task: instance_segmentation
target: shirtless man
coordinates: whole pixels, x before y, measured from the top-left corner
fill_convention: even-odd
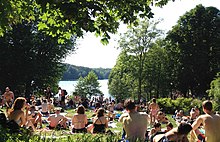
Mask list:
[[[219,133],[220,127],[220,116],[215,114],[214,113],[212,110],[212,102],[208,101],[204,101],[202,104],[203,110],[205,114],[199,116],[193,124],[192,123],[193,130],[195,130],[198,135],[197,131],[196,131],[198,127],[202,124],[204,128],[205,132],[205,141],[208,142],[220,142],[220,137]]]
[[[3,95],[3,101],[5,101],[1,104],[5,104],[7,108],[11,108],[12,103],[13,105],[14,98],[14,94],[11,90],[10,92],[10,88],[8,87],[6,87],[5,93]]]
[[[60,114],[60,110],[62,109],[56,108],[55,109],[56,113],[49,116],[47,120],[48,120],[49,124],[49,129],[54,129],[55,128],[59,125],[64,128],[66,128],[66,123],[68,119],[64,116]]]
[[[150,123],[153,124],[155,123],[156,117],[159,110],[160,109],[158,103],[157,105],[156,100],[154,97],[152,100],[152,104],[151,102],[149,106],[150,114]]]
[[[149,118],[147,114],[141,113],[136,111],[136,107],[134,101],[133,101],[129,99],[125,101],[124,106],[125,107],[127,112],[121,115],[119,119],[119,121],[123,123],[123,127],[126,133],[126,140],[133,141],[139,140],[140,141],[145,141],[145,134],[147,130],[147,126],[148,124]]]

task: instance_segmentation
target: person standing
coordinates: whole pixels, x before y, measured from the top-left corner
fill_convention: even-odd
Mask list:
[[[135,104],[133,100],[129,99],[128,99],[126,100],[125,101],[124,106],[127,112],[122,114],[119,119],[120,120],[118,121],[123,123],[123,128],[125,131],[126,135],[125,139],[133,142],[134,141],[138,140],[139,141],[145,141],[145,136],[147,129],[149,118],[149,116],[145,113],[137,112]]]
[[[150,123],[153,124],[155,123],[156,118],[157,114],[160,109],[158,103],[157,105],[156,100],[154,97],[152,100],[152,104],[151,102],[149,106],[150,114],[150,121],[151,119]]]
[[[48,86],[45,91],[46,99],[49,101],[53,94],[50,87]]]
[[[198,130],[197,129],[202,125],[203,125],[205,132],[205,141],[208,142],[220,142],[220,137],[219,133],[220,127],[220,116],[215,114],[212,110],[212,102],[207,100],[202,103],[203,111],[205,114],[199,116],[192,125],[193,130],[197,132],[195,133],[198,134]]]

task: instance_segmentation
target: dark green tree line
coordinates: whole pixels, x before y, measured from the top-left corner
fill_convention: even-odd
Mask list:
[[[142,78],[141,93],[143,97],[149,98],[153,96],[160,97],[167,97],[171,95],[172,90],[179,90],[185,95],[189,95],[190,90],[195,97],[208,97],[207,91],[210,87],[210,84],[220,70],[220,17],[216,15],[220,11],[213,7],[208,7],[206,8],[201,5],[199,5],[182,16],[181,16],[177,24],[168,32],[167,37],[163,40],[153,40],[148,51],[144,53],[145,59],[143,63],[142,70],[143,75]],[[124,49],[123,54],[121,53],[115,67],[111,70],[109,81],[109,87],[110,93],[121,98],[134,97],[138,95],[138,69],[140,69],[137,63],[137,55],[129,53],[130,48],[133,52],[132,46],[137,46],[140,39],[146,36],[150,37],[147,33],[143,33],[139,38],[135,33],[132,33],[133,37],[128,35],[123,41]],[[140,32],[144,29],[135,29]],[[130,37],[132,38],[136,40],[130,40]]]
[[[190,88],[196,96],[207,96],[206,91],[209,87],[210,83],[213,79],[216,73],[220,71],[220,18],[216,16],[219,10],[213,7],[208,7],[206,8],[200,5],[193,9],[182,16],[180,18],[177,25],[168,33],[167,39],[170,43],[171,46],[167,47],[168,53],[169,51],[170,62],[178,61],[178,63],[172,65],[173,71],[174,76],[176,76],[175,84],[177,88],[181,90],[185,95]]]
[[[69,40],[69,41],[61,45],[57,43],[57,38],[53,38],[38,31],[35,24],[31,23],[24,23],[16,25],[13,25],[13,30],[6,32],[3,37],[0,37],[0,72],[0,86],[3,91],[5,86],[10,86],[12,90],[17,90],[21,92],[26,94],[26,96],[30,95],[31,89],[37,88],[44,88],[48,86],[54,87],[60,79],[64,70],[65,69],[61,63],[62,59],[70,52],[74,49],[74,41]]]
[[[65,64],[66,70],[63,75],[62,80],[76,80],[80,78],[80,77],[84,77],[88,75],[90,71],[95,71],[93,72],[97,75],[98,79],[102,80],[103,79],[108,79],[109,74],[111,70],[112,69],[102,68],[91,68],[78,66],[67,64]]]

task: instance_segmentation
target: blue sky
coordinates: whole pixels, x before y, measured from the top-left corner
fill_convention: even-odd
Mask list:
[[[98,67],[107,68],[112,68],[115,64],[120,51],[116,49],[117,45],[117,41],[119,37],[119,34],[122,33],[126,32],[126,26],[121,24],[119,29],[118,34],[112,35],[109,43],[106,47],[100,43],[100,38],[95,37],[93,33],[87,33],[84,37],[84,38],[79,39],[78,44],[78,48],[74,54],[70,55],[65,59],[65,63],[73,64],[73,65],[89,67],[94,68],[100,68]],[[206,7],[211,6],[218,7],[216,8],[220,9],[220,0],[175,0],[175,2],[170,1],[167,5],[162,8],[152,8],[152,9],[154,13],[154,18],[157,19],[162,18],[163,20],[159,26],[157,27],[162,30],[166,31],[170,30],[177,22],[177,21],[181,15],[182,16],[186,12],[194,8],[195,8],[196,5],[201,4]]]

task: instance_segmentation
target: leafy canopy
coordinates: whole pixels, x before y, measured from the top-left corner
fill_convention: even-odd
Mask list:
[[[220,19],[217,15],[219,13],[219,9],[212,7],[205,7],[201,5],[197,5],[196,7],[188,12],[181,16],[178,22],[168,34],[167,39],[170,43],[170,46],[166,48],[169,53],[170,62],[174,62],[173,68],[174,69],[170,71],[173,72],[174,76],[177,76],[177,79],[175,83],[182,93],[186,93],[189,89],[193,91],[193,94],[200,95],[200,96],[207,95],[206,91],[209,87],[210,83],[219,71],[220,67]]]
[[[136,23],[137,18],[142,17],[140,18],[146,17],[150,18],[154,15],[151,11],[150,5],[162,6],[166,4],[170,0],[8,0],[6,1],[2,1],[0,5],[0,35],[2,36],[7,30],[11,29],[11,24],[21,23],[23,20],[28,21],[34,21],[40,19],[38,26],[38,30],[43,30],[48,34],[52,36],[59,36],[59,42],[62,43],[67,39],[73,34],[77,36],[83,36],[83,32],[95,32],[97,36],[102,36],[102,42],[106,44],[110,37],[109,33],[116,33],[120,22],[126,23],[127,24]]]
[[[76,94],[84,98],[95,96],[103,94],[100,90],[100,86],[99,84],[97,75],[92,71],[90,71],[88,75],[85,77],[84,78],[82,77],[79,78],[77,83],[75,89]]]

